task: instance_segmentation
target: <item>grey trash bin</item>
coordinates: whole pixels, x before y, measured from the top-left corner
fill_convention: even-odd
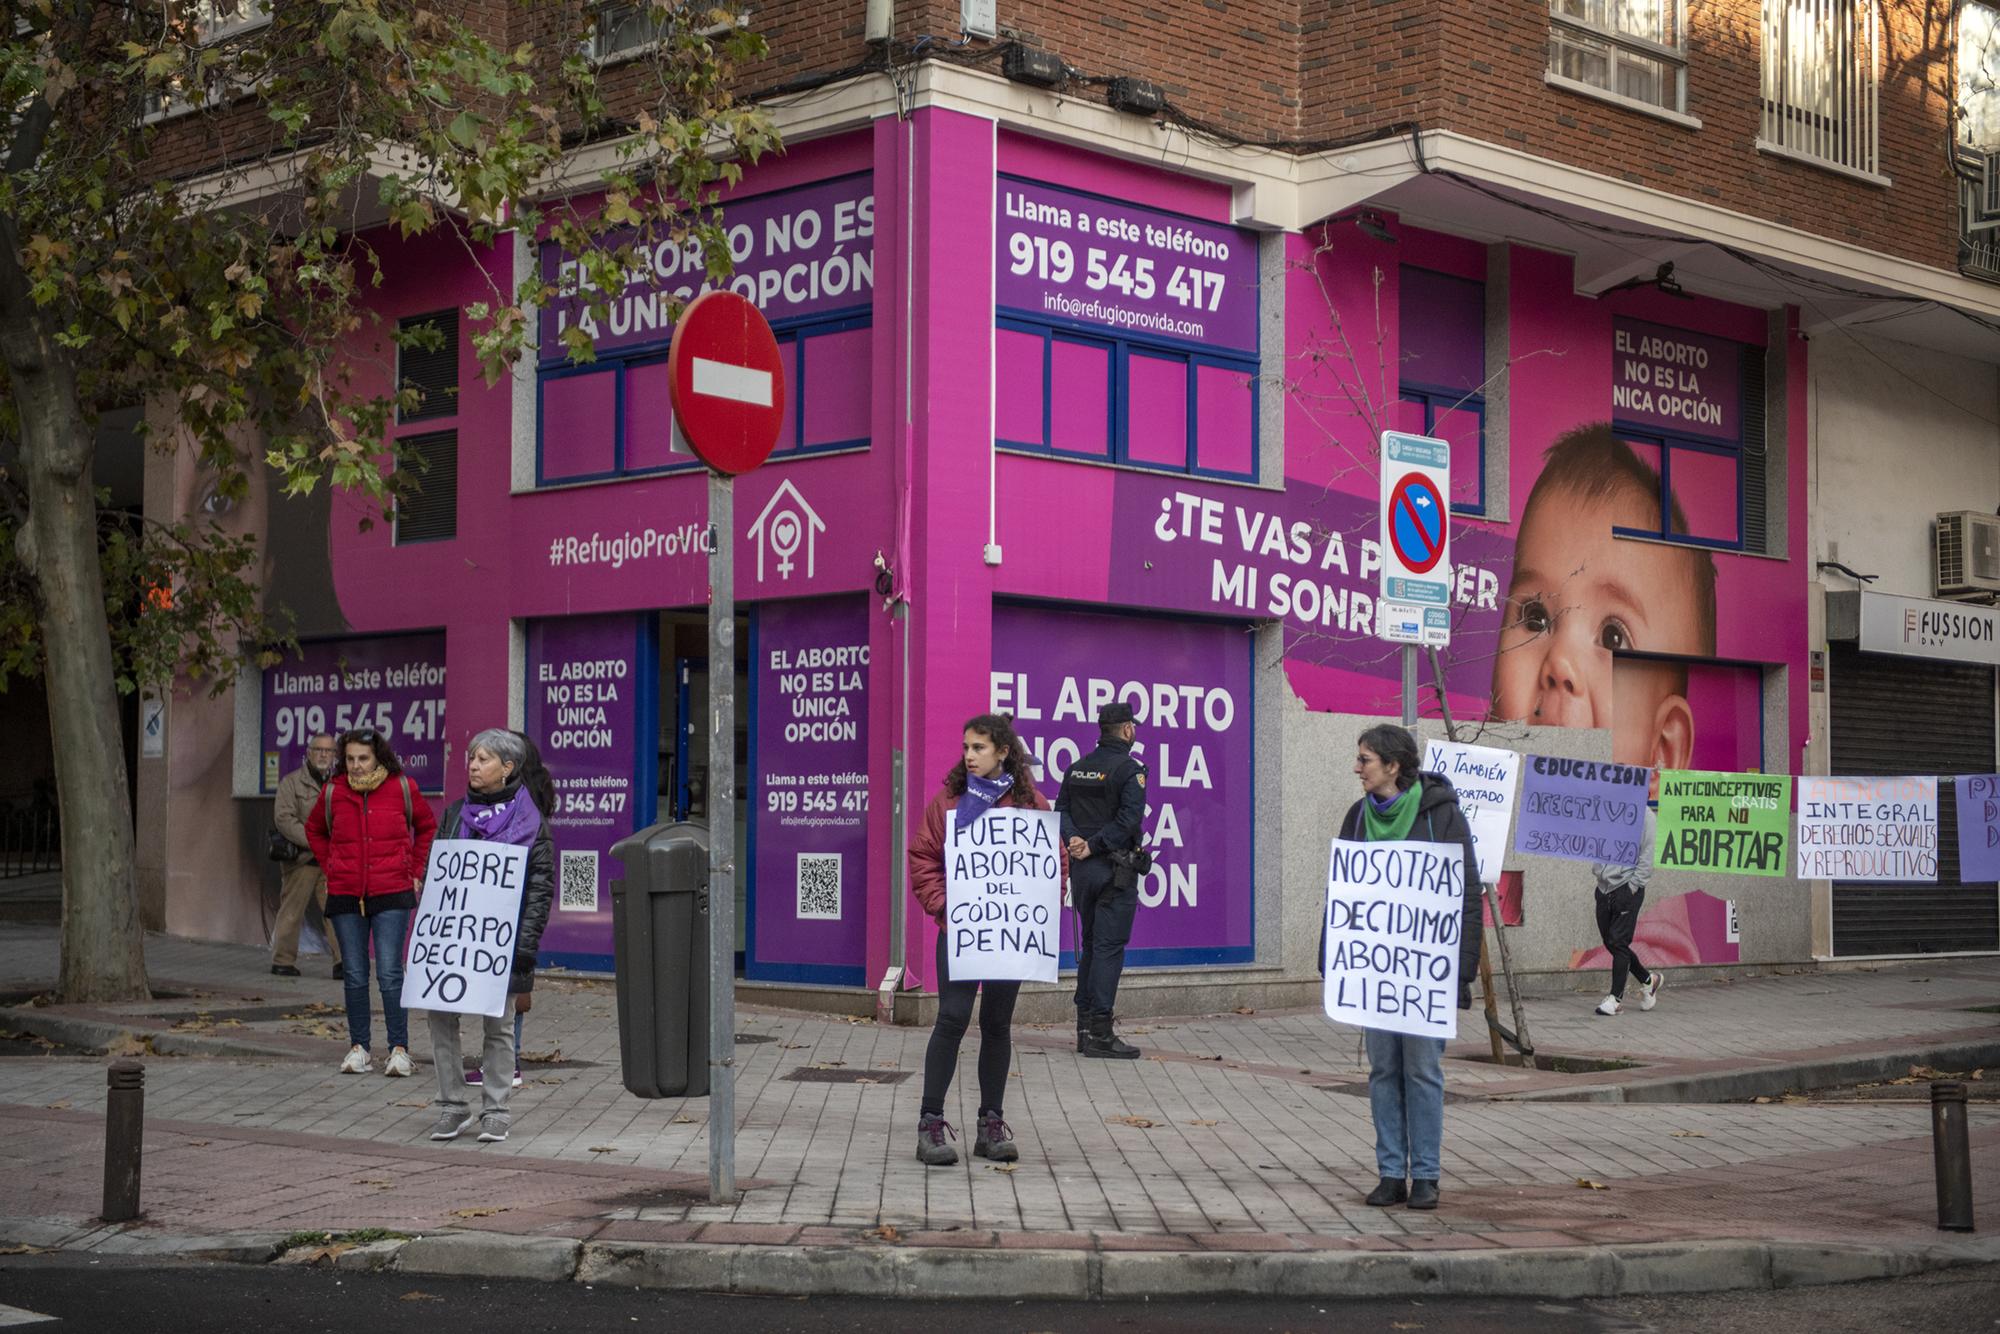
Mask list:
[[[650,826],[615,844],[611,854],[623,863],[625,877],[612,883],[616,993],[623,1083],[630,1093],[647,1098],[707,1095],[709,1090],[710,942],[708,830],[705,823],[677,822]]]

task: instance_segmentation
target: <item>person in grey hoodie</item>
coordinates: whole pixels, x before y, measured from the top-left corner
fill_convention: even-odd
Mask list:
[[[1596,880],[1595,910],[1598,933],[1611,958],[1611,989],[1594,1009],[1597,1015],[1611,1017],[1621,1013],[1628,975],[1640,985],[1639,1007],[1646,1012],[1653,1008],[1664,979],[1662,972],[1648,969],[1632,949],[1638,919],[1653,870],[1656,820],[1653,806],[1646,807],[1637,863],[1629,866],[1600,863],[1592,865]],[[1657,771],[1652,779],[1657,793]]]

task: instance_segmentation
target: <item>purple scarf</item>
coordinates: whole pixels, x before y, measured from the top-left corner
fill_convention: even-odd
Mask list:
[[[969,828],[997,801],[1012,789],[1013,778],[1004,772],[997,779],[984,779],[968,771],[966,775],[966,788],[955,807],[955,826],[959,831]]]
[[[525,788],[517,787],[511,796],[488,803],[480,803],[475,794],[469,794],[461,814],[461,824],[473,838],[516,846],[531,847],[540,831],[542,817]]]

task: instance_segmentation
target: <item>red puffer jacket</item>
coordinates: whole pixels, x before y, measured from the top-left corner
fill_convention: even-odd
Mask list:
[[[314,804],[306,828],[309,843],[326,876],[329,895],[380,901],[394,895],[409,895],[423,875],[437,827],[437,817],[412,780],[403,775],[392,776],[370,793],[355,792],[344,772],[330,781]]]
[[[909,885],[925,912],[942,923],[946,907],[946,876],[943,861],[943,854],[947,839],[947,822],[954,817],[958,796],[942,788],[930,801],[908,848]],[[1010,791],[995,804],[1000,807],[1029,807],[1040,810],[1050,810],[1050,802],[1038,791],[1032,792],[1032,801],[1023,801]],[[1065,847],[1061,852],[1062,880],[1066,892],[1069,876],[1069,856]]]

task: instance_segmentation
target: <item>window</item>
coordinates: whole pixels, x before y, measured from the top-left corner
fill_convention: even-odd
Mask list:
[[[674,436],[666,361],[661,348],[653,348],[576,367],[558,362],[543,367],[540,380],[538,483],[549,484],[596,480],[695,465],[698,459]],[[771,457],[863,447],[869,444],[872,371],[870,316],[852,315],[782,323],[775,329],[784,375],[787,417]]]
[[[1451,444],[1451,508],[1455,513],[1484,514],[1485,324],[1483,283],[1406,265],[1401,271],[1399,283],[1399,321],[1401,353],[1399,376],[1400,410],[1391,424],[1397,429],[1445,440]]]
[[[667,36],[677,23],[683,22],[688,12],[683,4],[652,3],[647,0],[618,0],[612,3],[597,3],[588,50],[590,58],[601,63],[632,57],[644,51]],[[748,14],[738,14],[732,22],[706,24],[699,30],[700,35],[713,38],[738,27],[747,26]],[[698,12],[705,15],[714,11],[705,7]]]
[[[1685,0],[1550,0],[1550,39],[1548,72],[1552,80],[1592,92],[1679,114],[1685,113]]]
[[[1257,366],[1253,360],[1127,338],[1090,335],[1003,317],[996,328],[996,438],[1000,445],[1170,471],[1248,480],[1256,477]]]
[[[1960,267],[1965,274],[2000,282],[2000,9],[1988,4],[1968,3],[1960,8],[1958,37],[1957,140],[1955,151],[1961,208]]]
[[[458,344],[458,312],[454,309],[398,321],[397,391],[415,390],[418,397],[414,407],[398,407],[398,422],[412,422],[456,414],[459,387]]]
[[[271,23],[269,0],[191,0],[176,18],[185,26],[177,31],[178,39],[200,47],[219,45]],[[146,93],[143,120],[150,122],[173,118],[228,99],[232,92],[248,91],[249,83],[233,75],[226,59],[221,67],[212,71],[206,88],[195,88],[191,79],[178,75],[168,88]]]
[[[398,443],[405,465],[413,474],[413,486],[396,504],[394,542],[397,546],[453,539],[456,534],[457,467],[457,430],[448,430],[403,437]]]
[[[1762,103],[1759,148],[1806,158],[1822,165],[1878,179],[1879,20],[1875,0],[1762,0]]]

